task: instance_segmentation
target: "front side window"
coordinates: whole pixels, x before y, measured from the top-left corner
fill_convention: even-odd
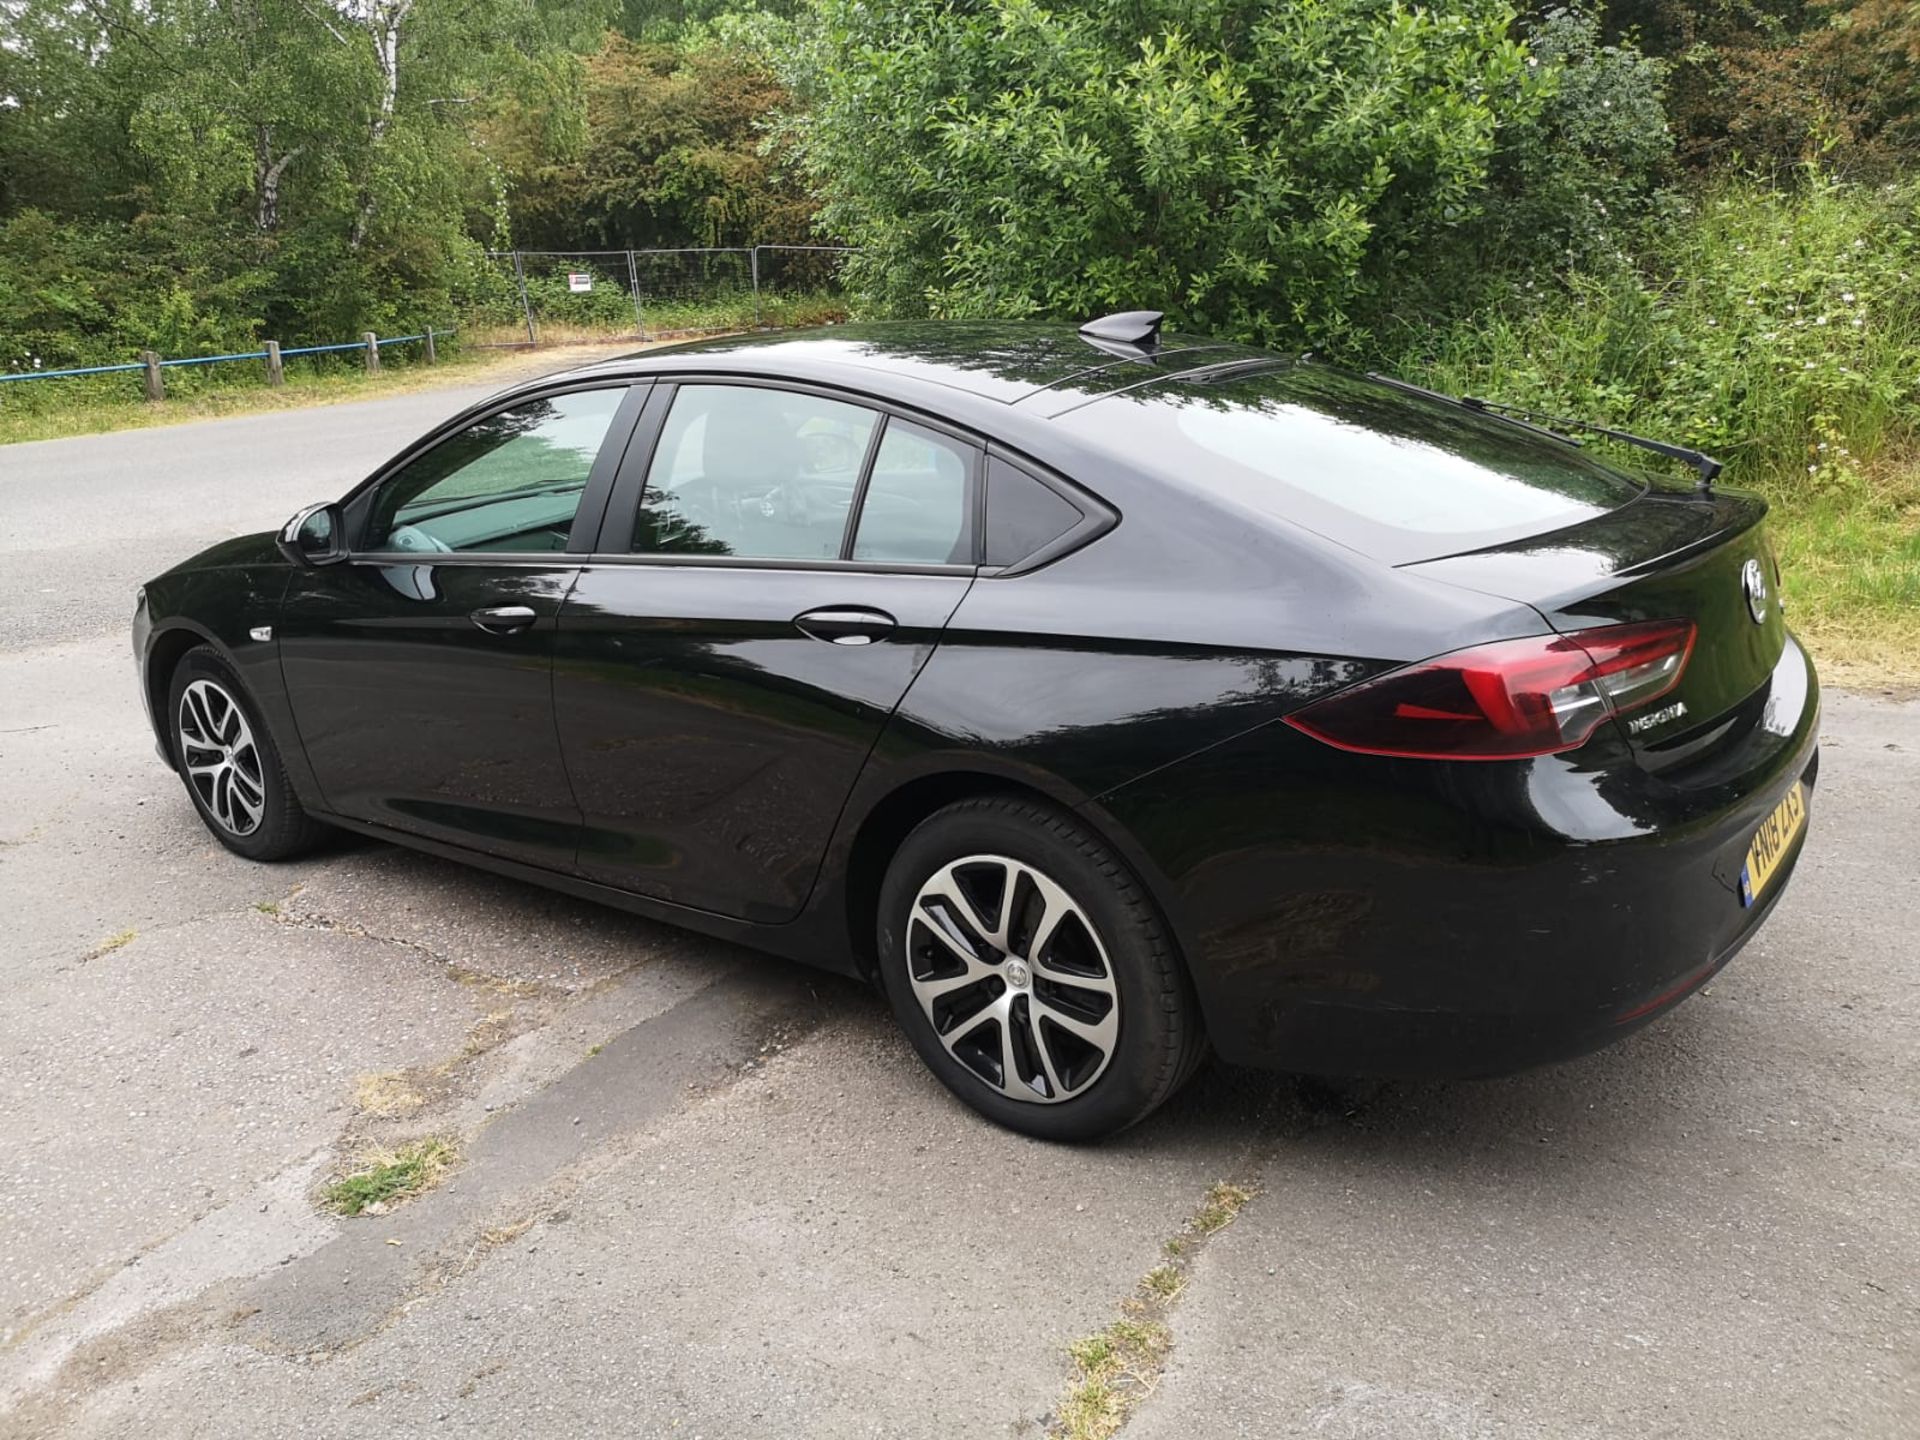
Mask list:
[[[731,385],[690,384],[679,387],[650,465],[632,546],[637,553],[696,554],[773,559],[825,560],[839,557],[860,475],[880,416],[864,407],[806,393]]]
[[[620,387],[562,393],[523,403],[484,418],[440,444],[389,478],[377,494],[364,548],[373,552],[549,552],[565,550],[587,479],[627,388]]]

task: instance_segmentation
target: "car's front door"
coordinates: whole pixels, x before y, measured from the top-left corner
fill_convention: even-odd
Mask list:
[[[551,676],[554,623],[597,528],[647,387],[602,384],[525,397],[439,438],[354,499],[345,518],[352,556],[343,562],[298,572],[278,620],[283,671],[300,736],[330,811],[558,870],[571,868],[581,823],[554,732]]]
[[[974,579],[980,459],[970,441],[825,392],[715,382],[659,386],[633,443],[600,541],[561,611],[556,642],[555,703],[563,754],[585,817],[578,868],[589,877],[696,908],[766,923],[792,918],[805,902],[838,814],[872,746]]]

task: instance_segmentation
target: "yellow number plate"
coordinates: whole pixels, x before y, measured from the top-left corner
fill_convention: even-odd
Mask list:
[[[1750,843],[1740,885],[1742,906],[1752,906],[1779,871],[1783,860],[1806,821],[1805,791],[1801,783],[1796,782],[1777,807],[1759,826]]]

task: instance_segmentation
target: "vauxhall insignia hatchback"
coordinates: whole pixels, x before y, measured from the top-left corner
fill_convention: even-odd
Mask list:
[[[1094,1138],[1136,1122],[1172,1094],[1204,1058],[1336,1075],[1481,1076],[1573,1056],[1623,1037],[1700,986],[1750,939],[1782,894],[1802,846],[1818,761],[1815,669],[1786,627],[1762,500],[1713,485],[1713,462],[1675,445],[1616,436],[1698,466],[1691,482],[1603,463],[1555,423],[1254,349],[1165,336],[1150,312],[1090,324],[849,326],[656,350],[518,386],[439,426],[345,494],[268,533],[219,544],[143,587],[133,645],[160,752],[219,841],[255,861],[295,855],[341,826],[875,981],[927,1067],[962,1100],[999,1122],[1047,1138]]]

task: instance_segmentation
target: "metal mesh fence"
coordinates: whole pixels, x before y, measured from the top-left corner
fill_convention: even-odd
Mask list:
[[[846,247],[765,245],[753,248],[752,256],[759,324],[787,326],[817,324],[846,317],[850,297],[842,279],[846,260],[855,252]]]
[[[480,344],[534,344],[593,338],[659,338],[770,326],[820,323],[845,317],[847,300],[839,275],[848,250],[829,246],[760,246],[733,248],[680,248],[609,251],[489,251],[493,271],[471,328]]]

